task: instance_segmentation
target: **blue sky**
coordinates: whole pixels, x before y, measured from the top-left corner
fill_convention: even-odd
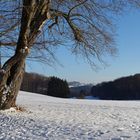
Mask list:
[[[100,83],[98,82],[113,80],[120,77],[125,76],[133,75],[137,73],[140,73],[140,11],[132,10],[128,12],[127,12],[116,21],[117,34],[116,38],[116,42],[118,50],[118,53],[116,57],[110,57],[105,58],[106,61],[108,66],[104,67],[103,65],[100,65],[100,69],[98,71],[94,71],[86,61],[79,58],[79,59],[74,56],[67,50],[63,47],[57,50],[56,55],[56,56],[60,62],[63,66],[57,65],[53,68],[43,64],[30,62],[27,63],[27,68],[26,68],[28,72],[35,72],[48,76],[55,76],[59,77],[68,81],[79,81],[85,83]]]

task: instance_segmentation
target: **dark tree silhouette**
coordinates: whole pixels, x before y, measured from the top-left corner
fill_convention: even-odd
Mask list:
[[[110,82],[105,82],[92,87],[91,92],[92,95],[96,97],[99,97],[100,99],[113,100],[140,100],[140,74],[135,74],[137,75],[131,76],[120,78]]]
[[[47,94],[47,90],[49,79],[49,77],[48,77],[34,73],[25,73],[24,76],[23,81],[21,85],[21,90],[31,92],[43,94]]]
[[[57,97],[65,98],[68,97],[70,90],[69,92],[69,88],[67,82],[56,77],[51,77],[48,83],[47,94],[48,95],[52,96]]]

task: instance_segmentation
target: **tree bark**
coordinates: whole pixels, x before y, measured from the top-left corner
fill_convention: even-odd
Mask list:
[[[25,61],[26,57],[21,55],[14,55],[12,58],[7,61],[1,70],[0,76],[1,80],[0,87],[0,109],[8,109],[8,108],[16,106],[16,98],[18,94],[18,92],[20,88],[23,77],[25,66]],[[18,60],[17,58],[18,56]]]

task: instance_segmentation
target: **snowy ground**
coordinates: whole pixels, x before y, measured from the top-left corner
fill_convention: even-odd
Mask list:
[[[132,101],[111,101],[89,100],[67,99],[62,99],[45,96],[31,93],[24,92],[20,92],[17,102],[17,104],[25,108],[27,110],[24,112],[19,112],[12,110],[0,111],[0,140],[23,140],[21,139],[30,140],[140,140],[140,102]]]

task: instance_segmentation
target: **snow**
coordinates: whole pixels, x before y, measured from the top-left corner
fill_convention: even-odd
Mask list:
[[[91,100],[69,99],[64,99],[51,97],[32,93],[23,92],[21,91],[19,95],[17,100],[17,104],[27,110],[22,112],[20,111],[15,111],[13,108],[5,111],[0,111],[0,140],[61,140],[138,140],[140,137],[140,101],[111,101]]]

